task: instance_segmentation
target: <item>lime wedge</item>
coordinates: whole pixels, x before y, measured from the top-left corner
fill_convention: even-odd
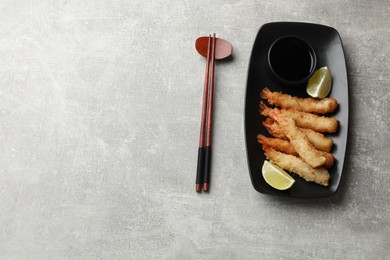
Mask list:
[[[314,72],[314,73],[310,78],[308,82],[306,90],[308,95],[314,98],[322,99],[326,97],[330,93],[332,84],[332,79],[330,71],[327,67],[322,67]]]
[[[268,161],[265,160],[263,165],[262,168],[262,175],[265,181],[272,187],[279,190],[286,190],[290,188],[294,184],[295,180],[287,173],[282,169]]]

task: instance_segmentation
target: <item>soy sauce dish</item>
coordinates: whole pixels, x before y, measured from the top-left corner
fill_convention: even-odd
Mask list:
[[[287,85],[298,85],[307,82],[310,77],[313,73],[316,67],[316,55],[313,48],[306,41],[299,37],[291,35],[287,36],[283,36],[274,41],[271,45],[268,52],[268,63],[271,70],[277,79]]]
[[[245,103],[245,132],[247,156],[249,173],[253,187],[258,192],[273,195],[300,198],[314,198],[331,196],[338,190],[343,171],[347,145],[349,109],[347,71],[342,43],[339,34],[334,28],[317,24],[289,22],[277,22],[265,24],[261,27],[254,42],[248,70]],[[332,90],[329,97],[334,98],[338,101],[338,110],[329,116],[339,119],[339,129],[335,134],[331,134],[334,144],[333,154],[335,158],[335,163],[329,171],[331,177],[329,186],[325,187],[305,181],[294,175],[295,183],[290,189],[282,191],[270,187],[263,179],[261,169],[266,158],[261,147],[257,141],[257,134],[269,135],[261,123],[265,119],[259,113],[260,94],[263,88],[267,87],[272,91],[281,91],[286,94],[304,98],[308,97],[306,90],[306,83],[315,70],[324,66],[328,67],[332,73]]]

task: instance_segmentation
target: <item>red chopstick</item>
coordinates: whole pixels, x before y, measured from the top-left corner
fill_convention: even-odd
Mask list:
[[[209,34],[208,43],[207,60],[206,65],[203,98],[202,112],[200,133],[200,137],[198,153],[198,159],[196,181],[196,191],[200,193],[203,188],[203,191],[209,191],[209,187],[211,168],[211,150],[212,124],[213,104],[214,82],[215,54],[215,42],[216,44],[215,32],[212,38]]]
[[[209,35],[208,42],[207,60],[206,64],[205,75],[204,85],[203,98],[202,113],[201,118],[200,137],[198,153],[197,173],[196,178],[196,191],[199,192],[202,190],[204,172],[205,146],[205,138],[206,116],[208,99],[208,95],[209,77],[210,72],[209,71],[210,56],[211,48],[211,35]]]
[[[207,115],[206,130],[205,161],[205,170],[203,182],[203,191],[209,191],[209,187],[211,170],[211,158],[212,136],[212,125],[213,105],[214,83],[214,79],[215,57],[215,52],[216,36],[214,32],[212,39],[211,60],[210,84],[208,97],[207,108]]]

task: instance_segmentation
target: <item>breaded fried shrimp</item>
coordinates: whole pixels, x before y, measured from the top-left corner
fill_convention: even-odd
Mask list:
[[[338,123],[339,123],[337,119],[328,117],[320,116],[313,114],[290,109],[280,109],[281,113],[293,119],[296,125],[303,128],[307,128],[319,132],[335,133],[338,127]],[[268,117],[274,109],[270,108],[261,101],[260,106],[259,113],[264,116]]]
[[[295,150],[289,141],[287,140],[276,138],[269,138],[260,134],[257,137],[259,143],[263,145],[269,146],[278,151],[282,152],[286,154],[293,155],[299,157],[298,153]],[[326,160],[323,166],[326,168],[330,168],[333,164],[334,160],[334,156],[330,153],[320,151],[323,156],[324,156]]]
[[[322,167],[317,168],[313,168],[309,165],[299,158],[295,156],[286,154],[279,152],[268,146],[264,145],[262,147],[264,151],[267,158],[273,163],[277,165],[283,169],[297,174],[301,177],[307,181],[314,182],[321,185],[325,186],[329,186],[329,180],[330,176],[328,171]]]
[[[286,109],[291,109],[299,111],[312,113],[319,114],[325,114],[333,112],[337,107],[337,101],[332,98],[326,98],[319,100],[312,98],[300,98],[291,96],[287,94],[284,94],[280,92],[271,92],[268,88],[264,88],[260,94],[261,98],[267,100],[269,104],[278,106],[278,107]]]
[[[313,144],[314,147],[318,150],[320,150],[326,152],[330,152],[332,148],[333,144],[333,140],[330,138],[325,137],[322,133],[316,132],[310,129],[304,128],[298,128],[305,133],[308,138],[309,142]],[[262,122],[263,125],[268,131],[271,135],[277,138],[284,139],[288,139],[283,133],[280,128],[278,124],[275,121],[268,117],[265,121]]]

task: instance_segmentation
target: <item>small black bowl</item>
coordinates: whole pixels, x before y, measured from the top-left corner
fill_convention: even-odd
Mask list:
[[[282,82],[288,85],[299,85],[307,82],[315,70],[317,61],[316,55],[314,49],[304,40],[296,36],[289,35],[287,36],[283,36],[275,40],[271,45],[268,52],[268,63],[273,74]]]

